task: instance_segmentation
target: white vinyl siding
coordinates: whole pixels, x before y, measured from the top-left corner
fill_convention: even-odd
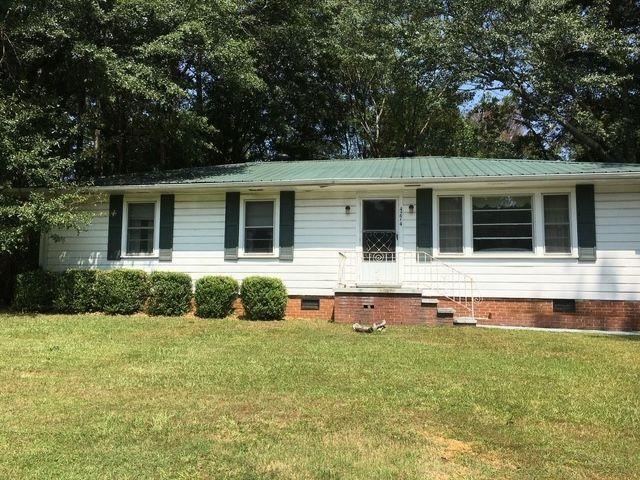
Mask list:
[[[361,200],[377,190],[373,185],[356,190],[342,191],[326,189],[296,192],[295,215],[295,254],[293,262],[282,262],[275,258],[241,258],[236,262],[225,262],[223,256],[225,199],[223,191],[176,193],[173,260],[167,263],[145,258],[107,261],[107,202],[98,206],[95,217],[87,229],[81,232],[54,232],[65,237],[61,243],[48,239],[43,247],[42,265],[46,268],[59,271],[69,268],[139,268],[152,271],[157,269],[188,272],[195,279],[205,275],[230,275],[240,280],[250,275],[270,275],[282,278],[291,295],[332,295],[337,281],[339,250],[352,250],[360,245]],[[441,260],[474,277],[478,293],[485,298],[552,298],[618,300],[640,300],[640,185],[620,184],[597,184],[595,188],[597,241],[597,262],[587,263],[567,255],[548,255],[541,251],[524,256],[500,257],[467,255],[447,257]],[[417,212],[409,213],[409,205],[415,205],[415,187],[399,190],[384,190],[384,198],[398,198],[398,249],[415,250],[415,229]],[[540,214],[534,229],[539,232],[539,244],[544,242],[544,220]],[[451,190],[434,188],[434,196],[455,194]],[[263,198],[274,198],[275,192],[265,193]],[[135,201],[144,201],[145,195],[139,193]],[[541,211],[543,198],[539,195],[540,204],[536,208]],[[411,279],[407,279],[404,286],[411,286]],[[347,205],[351,206],[349,214],[344,211]],[[158,197],[148,195],[149,202]],[[469,213],[471,205],[466,204],[465,209]]]

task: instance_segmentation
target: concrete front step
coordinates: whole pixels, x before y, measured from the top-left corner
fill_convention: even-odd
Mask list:
[[[421,301],[422,305],[429,306],[437,306],[439,302],[440,301],[436,298],[434,298],[422,297]]]
[[[477,323],[476,319],[472,317],[468,317],[463,316],[459,317],[455,317],[453,320],[453,325],[468,326],[475,326]]]
[[[453,317],[455,314],[455,309],[453,308],[437,308],[437,316],[440,317]]]

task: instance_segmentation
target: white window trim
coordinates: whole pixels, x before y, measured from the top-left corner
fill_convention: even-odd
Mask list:
[[[556,189],[552,188],[536,189],[514,189],[494,190],[460,191],[450,190],[434,191],[434,197],[432,213],[433,219],[434,256],[438,258],[572,258],[578,258],[577,233],[577,219],[575,197],[575,188],[565,188]],[[519,195],[532,197],[532,208],[533,250],[529,252],[473,252],[473,243],[472,196],[499,196],[501,195]],[[545,253],[544,226],[544,216],[543,195],[562,194],[569,196],[571,247],[571,253]],[[439,251],[439,197],[459,197],[463,197],[463,253],[445,253]]]
[[[279,256],[279,206],[279,195],[241,195],[240,208],[240,224],[238,252],[238,258],[278,258]],[[274,231],[273,250],[271,253],[255,253],[245,252],[245,225],[246,221],[245,214],[247,201],[272,201],[274,204],[273,227]]]
[[[155,197],[153,198],[125,198],[123,205],[123,224],[121,240],[121,258],[126,259],[151,259],[159,257],[159,238],[160,230],[159,226],[160,216],[160,203],[159,198]],[[139,203],[154,203],[154,221],[153,244],[153,249],[152,253],[146,254],[131,254],[127,253],[128,219],[129,204],[136,204]]]

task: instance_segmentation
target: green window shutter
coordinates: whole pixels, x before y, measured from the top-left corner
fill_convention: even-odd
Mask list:
[[[419,252],[425,252],[429,255],[433,255],[433,193],[432,189],[417,189],[416,192],[416,250]]]
[[[165,194],[161,195],[160,204],[160,220],[159,243],[159,261],[172,261],[174,218],[174,211],[175,195],[171,194]]]
[[[294,227],[295,205],[295,191],[280,191],[280,216],[279,221],[280,225],[279,234],[279,258],[282,260],[293,260],[294,240]]]
[[[111,194],[109,200],[108,236],[107,255],[107,260],[119,260],[121,257],[122,231],[123,217],[123,195],[119,194]]]
[[[239,224],[240,196],[239,192],[226,192],[225,213],[225,226],[224,249],[224,260],[237,260],[238,256],[239,230]]]
[[[582,185],[576,185],[576,198],[577,220],[579,261],[595,261],[597,257],[596,250],[596,234],[595,211],[595,205],[594,184],[586,184]]]

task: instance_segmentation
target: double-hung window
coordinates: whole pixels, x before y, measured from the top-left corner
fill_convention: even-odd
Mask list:
[[[155,226],[156,203],[139,202],[141,203],[128,203],[127,208],[126,248],[126,255],[150,255],[154,253]]]
[[[473,252],[533,252],[533,226],[532,197],[521,195],[505,195],[503,196],[472,196],[473,240]]]
[[[569,196],[565,194],[550,194],[543,196],[544,210],[544,227],[545,253],[570,253],[571,251]]]
[[[439,197],[438,207],[439,229],[439,249],[441,253],[463,253],[463,196]]]
[[[244,252],[251,254],[272,254],[274,251],[274,219],[275,201],[271,200],[246,200],[244,207],[245,218],[244,221]]]

